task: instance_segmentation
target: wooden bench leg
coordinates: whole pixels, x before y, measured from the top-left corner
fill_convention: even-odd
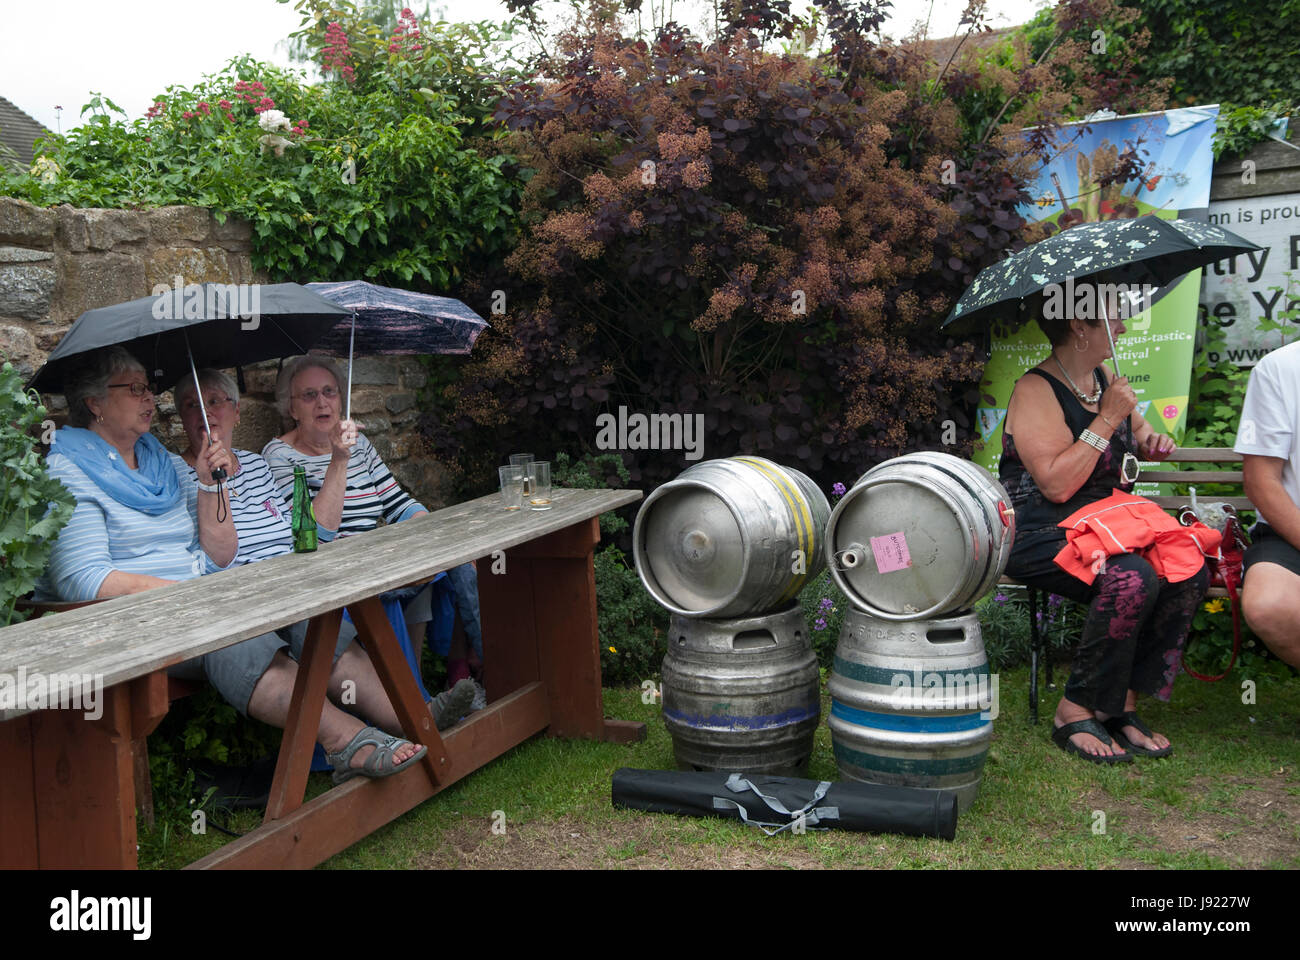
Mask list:
[[[314,617],[310,620],[291,700],[263,823],[280,818],[297,809],[302,804],[326,696],[342,615],[341,608]]]
[[[594,517],[508,551],[504,573],[492,573],[492,562],[478,564],[485,650],[484,665],[490,699],[529,680],[541,679],[550,698],[551,724],[548,735],[630,743],[645,738],[644,723],[606,720],[603,707],[593,554],[600,537],[598,520]]]
[[[451,762],[442,739],[434,725],[432,715],[423,699],[379,598],[373,597],[349,606],[349,612],[396,714],[406,738],[429,749],[421,762],[435,788],[447,782],[451,767]]]

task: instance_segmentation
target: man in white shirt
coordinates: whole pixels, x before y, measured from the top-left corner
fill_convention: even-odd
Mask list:
[[[1234,450],[1243,455],[1244,487],[1246,496],[1258,507],[1259,524],[1252,532],[1252,544],[1245,556],[1245,576],[1242,591],[1242,611],[1248,624],[1274,654],[1293,667],[1300,667],[1300,341],[1269,352],[1252,370]]]

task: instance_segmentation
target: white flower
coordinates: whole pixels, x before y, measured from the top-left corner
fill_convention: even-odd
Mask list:
[[[285,146],[294,146],[293,142],[283,137],[273,134],[267,134],[259,138],[259,142],[261,145],[261,151],[264,155],[268,148],[273,148],[276,156],[283,156]]]
[[[264,130],[269,131],[281,130],[288,131],[292,128],[291,122],[284,113],[278,110],[267,110],[260,114],[258,122],[260,127]]]
[[[52,183],[60,176],[61,168],[52,158],[45,156],[38,157],[30,170],[31,175],[38,177],[43,183]]]

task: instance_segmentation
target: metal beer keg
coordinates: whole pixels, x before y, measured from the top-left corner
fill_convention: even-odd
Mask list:
[[[796,604],[781,612],[764,616],[725,620],[691,618],[675,615],[670,620],[669,649],[662,668],[663,713],[679,766],[686,769],[732,771],[751,773],[798,773],[807,766],[820,718],[819,670],[801,608]]]
[[[651,596],[669,611],[683,616],[719,618],[760,614],[784,608],[793,601],[807,581],[819,574],[825,561],[823,543],[830,510],[826,497],[803,473],[755,456],[706,461],[691,467],[650,493],[639,512],[633,530],[634,559],[639,577]]]
[[[856,607],[880,618],[900,621],[935,617],[967,609],[997,583],[1007,562],[1014,537],[1014,511],[1003,486],[979,466],[945,453],[921,452],[889,460],[864,474],[836,505],[827,527],[826,550],[831,576]]]
[[[992,717],[996,714],[997,686],[989,674],[978,618],[972,613],[950,618],[899,622],[878,619],[855,609],[845,614],[828,686],[832,701],[829,723],[834,754],[842,777],[859,781],[955,791],[961,812],[976,798],[992,733]]]

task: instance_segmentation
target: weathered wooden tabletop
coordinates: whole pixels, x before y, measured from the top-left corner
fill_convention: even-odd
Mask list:
[[[508,549],[642,499],[638,490],[583,490],[555,488],[550,511],[505,511],[495,494],[321,546],[315,553],[284,555],[223,572],[17,624],[0,630],[0,675],[17,677],[21,668],[59,682],[50,690],[75,692],[80,684],[73,675],[98,675],[105,688],[424,578],[497,551]],[[0,711],[0,722],[19,716],[28,710]]]

